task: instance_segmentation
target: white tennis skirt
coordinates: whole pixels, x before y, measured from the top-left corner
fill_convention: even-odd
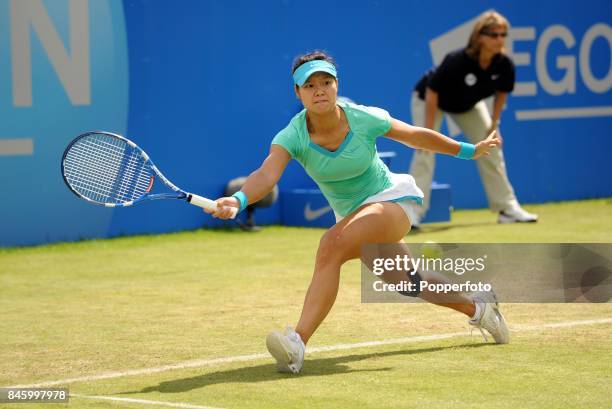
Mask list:
[[[394,202],[399,204],[406,214],[410,221],[414,220],[414,206],[422,206],[424,195],[422,191],[417,185],[414,178],[408,174],[400,174],[390,173],[392,186],[368,198],[362,202],[360,206],[367,204],[383,202]],[[336,222],[338,222],[344,218],[334,211]]]

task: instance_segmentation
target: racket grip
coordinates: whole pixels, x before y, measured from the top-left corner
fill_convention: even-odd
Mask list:
[[[187,198],[188,202],[193,205],[198,206],[207,210],[212,211],[216,210],[217,206],[216,202],[206,198],[190,193]],[[236,216],[238,209],[232,207],[232,212],[231,216],[232,220]]]

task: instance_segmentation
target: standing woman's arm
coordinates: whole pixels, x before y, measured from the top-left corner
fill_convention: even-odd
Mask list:
[[[506,103],[508,94],[507,92],[496,91],[494,98],[492,118],[492,124],[489,133],[495,130],[498,130],[498,136],[501,140],[501,135],[498,129],[502,110]]]
[[[501,83],[497,84],[494,96],[491,128],[490,128],[489,133],[496,130],[498,138],[502,141],[503,139],[499,128],[502,111],[507,101],[508,95],[514,88],[516,75],[515,72],[515,67],[512,59],[506,56],[505,61],[501,68],[501,77],[500,79]]]
[[[438,104],[438,93],[427,86],[425,97],[425,128],[434,130],[435,119],[435,115],[437,110]]]

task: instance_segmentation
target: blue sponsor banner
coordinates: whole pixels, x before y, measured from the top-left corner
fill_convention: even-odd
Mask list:
[[[0,175],[2,190],[0,221],[0,245],[21,245],[53,241],[106,236],[112,215],[110,210],[92,206],[78,200],[66,189],[60,174],[60,160],[64,148],[73,137],[92,128],[101,128],[124,133],[127,127],[128,77],[127,47],[122,4],[116,1],[99,0],[93,1],[15,1],[1,0],[0,5],[0,130]]]
[[[31,0],[0,0],[0,129],[0,176],[2,183],[0,222],[0,245],[22,245],[83,238],[173,231],[221,224],[185,203],[157,202],[114,211],[80,202],[64,187],[59,171],[60,156],[68,141],[85,130],[102,129],[126,135],[141,145],[165,174],[180,187],[210,197],[220,196],[228,180],[251,173],[266,156],[271,139],[301,108],[291,85],[291,62],[296,55],[314,49],[328,50],[338,61],[341,94],[363,104],[383,107],[398,119],[411,122],[410,104],[411,90],[420,76],[447,52],[464,45],[473,20],[483,11],[493,8],[507,16],[512,26],[507,44],[517,66],[517,84],[501,119],[509,177],[521,202],[528,203],[612,196],[612,162],[607,158],[612,146],[608,130],[612,125],[611,9],[607,1],[587,0],[578,9],[573,2],[539,1],[537,7],[525,0],[510,2],[473,1],[466,4],[449,1],[428,4],[420,1],[294,1],[236,2],[185,0],[179,3],[160,0]],[[488,205],[474,163],[439,156],[434,180],[452,185],[455,208],[482,207]],[[396,172],[407,172],[413,150],[381,137],[378,150],[398,152],[390,167]],[[280,183],[281,191],[315,187],[299,166],[292,162]],[[281,222],[281,205],[256,212],[260,224]],[[459,130],[446,120],[442,130],[460,139]]]

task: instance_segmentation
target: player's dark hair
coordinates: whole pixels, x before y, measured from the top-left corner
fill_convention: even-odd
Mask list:
[[[303,64],[310,61],[317,60],[321,60],[326,61],[336,66],[334,59],[330,55],[323,51],[319,50],[315,50],[306,54],[301,55],[295,58],[293,64],[292,70],[292,74]]]

